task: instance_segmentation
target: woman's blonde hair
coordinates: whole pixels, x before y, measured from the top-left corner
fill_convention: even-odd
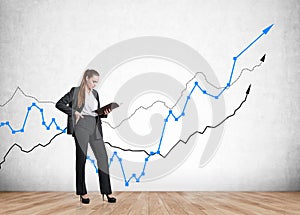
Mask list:
[[[84,73],[82,78],[79,90],[78,97],[78,102],[77,104],[79,108],[84,104],[85,98],[85,88],[87,84],[86,81],[86,77],[90,78],[95,75],[95,76],[99,76],[99,74],[96,70],[88,69],[84,72]]]

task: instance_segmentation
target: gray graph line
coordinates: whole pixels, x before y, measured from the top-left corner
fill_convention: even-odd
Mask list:
[[[227,86],[219,87],[215,86],[215,85],[208,81],[207,77],[206,76],[203,72],[197,72],[186,84],[186,85],[185,89],[182,90],[181,95],[177,101],[171,108],[172,109],[176,106],[182,97],[185,90],[186,92],[187,88],[187,87],[190,82],[198,76],[198,74],[201,74],[204,78],[207,83],[216,89],[223,89]],[[235,81],[232,82],[231,86],[233,86],[239,79],[244,71],[248,71],[251,72],[255,70],[255,68],[260,67],[263,62],[262,60],[260,63],[252,67],[251,69],[247,68],[243,68],[240,73],[238,77],[237,77]]]
[[[164,101],[158,100],[154,102],[149,106],[146,107],[142,106],[138,107],[131,115],[126,118],[125,118],[116,126],[112,126],[109,122],[105,121],[103,121],[101,122],[107,124],[110,128],[115,129],[121,126],[123,122],[127,121],[128,120],[135,115],[138,110],[142,109],[147,110],[154,106],[157,103],[162,103],[166,108],[171,110],[172,109],[176,106],[182,97],[184,92],[186,91],[189,83],[197,77],[197,75],[201,74],[204,78],[207,83],[216,89],[222,89],[226,87],[218,87],[213,84],[209,82],[206,76],[203,72],[197,72],[186,84],[184,89],[181,91],[181,95],[180,96],[177,100],[175,104],[171,107],[168,106]],[[255,70],[257,68],[261,66],[264,61],[264,56],[261,60],[260,58],[260,63],[252,67],[251,69],[247,68],[243,68],[240,73],[238,77],[232,82],[231,86],[232,86],[239,80],[245,70],[251,72]]]
[[[205,80],[208,84],[216,89],[221,89],[225,87],[220,87],[216,86],[210,82],[208,80],[206,76],[203,72],[197,72],[186,84],[184,89],[181,91],[181,95],[180,96],[172,107],[169,107],[164,101],[158,100],[154,102],[149,106],[146,107],[142,106],[138,107],[131,115],[125,118],[116,126],[112,126],[109,122],[105,121],[101,121],[106,124],[110,127],[110,128],[115,129],[121,126],[124,122],[128,120],[136,114],[138,110],[142,109],[147,110],[154,106],[155,104],[159,103],[163,104],[166,108],[170,110],[174,108],[178,103],[182,97],[184,92],[186,91],[189,84],[192,80],[194,80],[200,73],[204,78]],[[40,103],[47,103],[56,104],[55,102],[51,101],[41,101],[36,98],[36,97],[29,95],[25,94],[22,89],[18,86],[12,96],[4,104],[0,105],[0,107],[3,107],[11,101],[15,95],[18,90],[26,97],[31,98],[35,100]],[[252,67],[251,69],[247,68],[243,68],[240,73],[238,77],[232,82],[231,86],[232,86],[239,80],[245,70],[251,72],[262,65],[263,61],[264,63],[265,55],[264,57],[260,59],[260,63]]]
[[[237,80],[233,81],[231,85],[229,86],[233,86],[239,79],[244,71],[248,71],[251,72],[255,70],[255,68],[260,67],[263,62],[261,61],[260,63],[252,67],[251,69],[247,68],[242,69],[239,75],[236,79]],[[218,87],[214,85],[207,80],[205,75],[202,73],[202,74],[204,77],[207,83],[216,89],[222,89],[226,87],[227,86],[222,87]]]
[[[48,103],[55,104],[55,102],[51,101],[41,101],[36,98],[36,97],[25,94],[22,89],[18,86],[11,97],[12,98],[7,99],[9,100],[4,103],[5,104],[0,105],[0,107],[3,107],[11,101],[17,92],[18,90],[26,97],[31,98],[35,100],[39,103]]]

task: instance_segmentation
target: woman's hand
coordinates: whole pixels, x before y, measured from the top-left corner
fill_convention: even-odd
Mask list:
[[[109,107],[108,109],[106,109],[104,110],[104,114],[107,115],[112,111]]]
[[[76,111],[75,112],[75,117],[76,119],[75,124],[77,124],[77,123],[80,118],[85,118],[83,116],[80,112]]]

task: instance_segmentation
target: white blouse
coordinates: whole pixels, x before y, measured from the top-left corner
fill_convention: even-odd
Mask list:
[[[92,112],[98,108],[98,104],[96,99],[92,91],[89,93],[85,92],[85,102],[82,112],[81,111],[82,115],[98,116],[96,115],[98,114],[94,112]]]

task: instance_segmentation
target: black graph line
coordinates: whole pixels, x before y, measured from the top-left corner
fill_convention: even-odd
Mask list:
[[[36,145],[29,150],[24,150],[19,144],[15,143],[12,145],[6,153],[4,157],[3,156],[3,160],[0,163],[0,168],[1,170],[1,166],[6,160],[6,158],[10,152],[14,147],[18,147],[21,151],[25,153],[29,153],[39,146],[44,147],[48,146],[56,137],[64,133],[62,132],[59,133],[53,136],[47,144],[43,145],[40,143]]]
[[[138,152],[143,152],[148,155],[151,155],[145,150],[140,150],[126,149],[116,146],[112,145],[111,143],[106,141],[105,143],[109,145],[110,145],[110,147],[122,150],[123,151]]]
[[[244,99],[234,111],[233,113],[229,115],[224,119],[217,124],[213,126],[206,126],[203,131],[196,131],[194,132],[190,135],[189,136],[186,141],[185,141],[181,139],[174,144],[173,146],[165,155],[159,154],[161,157],[166,158],[173,149],[181,142],[183,142],[185,145],[190,139],[190,138],[196,134],[204,134],[207,129],[210,128],[216,128],[222,124],[227,120],[235,115],[236,113],[242,106],[246,101],[248,96],[250,92],[251,84],[250,84],[246,92],[246,95]],[[138,152],[143,152],[149,156],[150,154],[145,150],[140,150],[124,149],[120,147],[112,145],[110,142],[104,142],[109,145],[113,148],[119,149],[123,151]]]
[[[204,134],[207,129],[210,128],[216,128],[222,124],[227,120],[235,115],[236,113],[242,106],[246,101],[248,96],[250,92],[251,84],[250,84],[246,92],[246,95],[244,99],[240,104],[234,111],[232,114],[227,116],[227,117],[217,124],[213,126],[206,126],[203,131],[196,131],[191,134],[185,141],[181,139],[174,144],[174,145],[165,155],[159,154],[161,157],[166,158],[175,147],[181,142],[185,144],[187,144],[191,137],[192,137],[196,134]],[[21,151],[25,153],[29,153],[39,146],[44,147],[48,146],[56,137],[64,133],[62,132],[60,132],[52,137],[48,143],[44,145],[40,144],[40,143],[36,145],[29,150],[24,150],[19,144],[15,143],[11,146],[3,158],[3,159],[0,163],[0,170],[2,165],[6,160],[6,158],[10,152],[14,147],[18,147]],[[120,147],[112,145],[110,142],[104,142],[109,145],[113,148],[116,148],[121,150],[124,151],[139,152],[143,152],[149,156],[150,154],[145,150],[140,150],[124,149]]]
[[[171,107],[168,106],[164,101],[158,100],[154,102],[150,105],[146,107],[142,106],[138,107],[131,115],[125,118],[121,121],[120,121],[118,125],[114,126],[113,126],[108,122],[104,120],[102,122],[108,125],[110,128],[115,129],[121,126],[124,122],[128,120],[135,115],[138,110],[142,109],[147,110],[154,106],[157,103],[161,103],[168,109],[172,110],[178,103],[182,97],[184,92],[187,90],[188,85],[198,74],[202,74],[202,75],[207,83],[213,87],[217,89],[221,89],[226,87],[218,87],[213,84],[209,82],[206,76],[203,72],[197,72],[186,84],[185,88],[181,91],[181,95],[180,96],[177,100],[175,104]],[[245,70],[251,72],[255,70],[256,68],[260,67],[265,60],[266,53],[261,59],[260,59],[260,63],[252,67],[251,69],[247,68],[243,68],[240,73],[238,77],[232,82],[231,86],[232,86],[239,80]]]
[[[234,116],[236,113],[242,106],[245,103],[250,92],[251,84],[250,84],[246,92],[246,95],[244,99],[240,104],[234,111],[231,115],[227,116],[227,117],[217,124],[213,126],[206,126],[203,131],[196,131],[191,134],[187,139],[186,141],[185,141],[181,139],[172,147],[166,155],[163,155],[159,154],[164,158],[166,158],[171,151],[181,142],[185,144],[187,144],[187,143],[190,139],[192,137],[196,134],[204,134],[207,129],[210,128],[216,128],[222,124],[228,119]]]

